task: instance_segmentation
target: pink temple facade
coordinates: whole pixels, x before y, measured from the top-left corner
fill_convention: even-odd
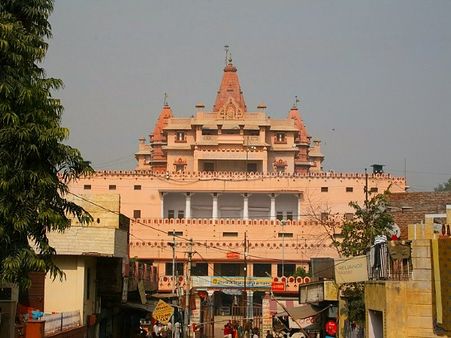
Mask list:
[[[233,297],[223,291],[232,287],[213,283],[211,278],[216,277],[266,279],[266,289],[256,284],[247,285],[248,297],[258,302],[273,282],[283,281],[283,288],[277,290],[278,294],[295,295],[304,278],[292,276],[298,267],[308,269],[311,257],[337,257],[337,252],[331,245],[329,235],[322,224],[332,218],[339,223],[344,217],[351,217],[352,210],[348,205],[350,201],[364,202],[365,173],[324,172],[322,168],[323,156],[319,141],[310,137],[299,109],[294,105],[288,112],[286,118],[276,119],[267,114],[265,105],[261,104],[253,112],[247,107],[239,81],[236,67],[228,61],[212,110],[208,111],[202,103],[197,104],[192,117],[176,117],[168,104],[163,105],[147,144],[145,139],[139,139],[136,169],[131,171],[99,171],[72,184],[70,188],[72,193],[87,196],[99,193],[120,194],[121,212],[132,219],[130,234],[130,256],[155,265],[159,272],[159,292],[171,292],[173,287],[172,270],[173,252],[176,260],[177,287],[184,287],[187,265],[188,238],[193,240],[193,289],[214,295],[216,304],[226,307],[233,303]],[[371,173],[368,178],[369,192],[382,192],[389,187],[394,192],[405,192],[406,183],[403,177],[395,177],[385,173]],[[171,244],[174,233],[177,237],[174,253]]]

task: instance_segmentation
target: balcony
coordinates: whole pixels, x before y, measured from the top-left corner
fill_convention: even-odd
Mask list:
[[[368,274],[369,280],[390,280],[394,281],[409,280],[411,279],[413,270],[411,254],[411,241],[402,241],[394,240],[374,245],[368,253],[367,255],[368,269]]]
[[[273,277],[258,277],[248,276],[246,285],[248,289],[259,289],[269,291],[270,289],[275,293],[288,293],[293,294],[298,292],[300,285],[310,282],[310,277],[291,276]],[[192,287],[217,287],[222,280],[228,285],[224,284],[223,287],[244,288],[244,276],[220,277],[222,276],[192,276]],[[176,277],[176,284],[174,288],[173,277],[171,276],[160,276],[158,280],[158,292],[172,292],[173,288],[177,289],[178,287],[185,288],[185,278],[181,276]],[[214,286],[213,283],[217,283]],[[229,285],[231,282],[233,285]]]

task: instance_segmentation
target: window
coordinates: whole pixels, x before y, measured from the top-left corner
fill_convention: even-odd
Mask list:
[[[280,232],[279,234],[278,232],[278,237],[281,238],[293,238],[293,233],[286,233]]]
[[[283,219],[283,212],[281,211],[277,211],[276,215],[276,219],[280,221],[284,220]]]
[[[247,163],[247,172],[255,172],[253,173],[257,172],[257,163]]]
[[[353,219],[354,215],[353,213],[345,213],[344,216],[345,221],[351,221]]]
[[[109,185],[109,190],[116,190],[116,185]]]
[[[178,217],[179,219],[183,219],[185,217],[184,212],[184,210],[178,210]]]
[[[84,185],[84,190],[91,190],[91,185]]]
[[[134,185],[134,190],[141,190],[141,185]]]
[[[91,277],[91,270],[88,266],[86,274],[86,300],[88,300],[90,299],[90,295]]]
[[[176,134],[176,140],[174,141],[179,142],[186,142],[185,133],[184,131],[177,131]]]
[[[353,192],[353,187],[346,187],[346,192]]]
[[[238,232],[223,232],[223,237],[238,237]]]
[[[214,163],[212,162],[205,162],[203,165],[203,167],[204,171],[209,172],[213,172],[214,170]]]
[[[141,218],[141,210],[134,210],[133,213],[133,218]]]
[[[194,276],[208,276],[208,263],[200,263],[194,262],[192,265],[191,275]]]
[[[277,274],[279,277],[282,276],[290,276],[294,275],[295,270],[296,266],[295,264],[278,264],[277,267]]]
[[[320,220],[323,221],[327,221],[329,217],[329,213],[327,212],[322,212],[320,215]]]
[[[256,277],[268,277],[268,273],[271,277],[271,264],[262,264],[256,263],[258,264],[253,264],[253,276]]]
[[[328,187],[321,187],[321,192],[328,192]]]
[[[183,172],[185,168],[185,164],[176,164],[175,167],[176,172]]]
[[[376,187],[371,187],[370,189],[370,193],[377,193],[378,192],[378,188]]]
[[[289,220],[293,220],[293,212],[287,212],[286,215],[286,219]]]
[[[167,233],[169,237],[170,236],[183,236],[183,232],[181,231],[171,231]]]
[[[175,211],[173,210],[168,210],[168,216],[166,216],[170,219],[176,218],[175,217]]]
[[[240,133],[240,129],[236,128],[238,129],[222,129],[222,134],[227,135],[239,135]]]
[[[277,132],[279,133],[276,133],[276,136],[275,143],[284,143],[288,142],[286,140],[285,133],[281,132]]]
[[[184,274],[184,267],[183,263],[177,262],[175,264],[175,275],[178,276],[183,276]],[[172,276],[173,274],[173,263],[171,262],[166,262],[165,267],[165,275],[168,276]]]

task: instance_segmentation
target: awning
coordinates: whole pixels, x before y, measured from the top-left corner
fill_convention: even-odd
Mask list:
[[[154,309],[156,304],[155,302],[151,302],[146,304],[130,302],[125,302],[127,303],[122,303],[121,306],[126,308],[148,312],[152,312]]]
[[[215,124],[205,124],[207,125],[202,125],[202,129],[207,130],[214,130],[218,129],[218,126]]]
[[[149,296],[154,298],[161,299],[177,298],[179,296],[175,293],[153,293],[155,294],[150,294]]]
[[[330,307],[329,305],[323,308],[309,304],[304,304],[297,307],[295,307],[288,309],[288,313],[285,311],[276,314],[276,317],[289,316],[293,318],[294,320],[298,320],[308,318],[316,315],[324,311]]]

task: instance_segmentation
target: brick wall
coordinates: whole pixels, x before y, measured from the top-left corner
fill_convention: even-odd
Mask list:
[[[401,239],[407,239],[408,229],[408,224],[424,223],[425,214],[431,214],[446,213],[446,204],[451,205],[451,192],[408,192],[406,193],[392,193],[389,198],[392,209],[391,213],[392,213],[396,224],[398,224],[401,229]]]

